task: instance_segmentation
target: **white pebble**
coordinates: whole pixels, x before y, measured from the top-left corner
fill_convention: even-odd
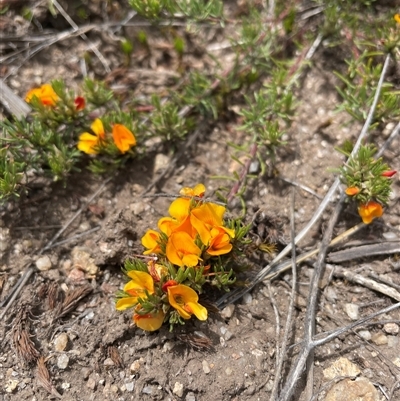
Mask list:
[[[179,397],[182,397],[183,393],[183,384],[179,382],[176,382],[173,389],[173,393]]]
[[[49,257],[49,256],[46,255],[41,257],[36,261],[36,267],[41,271],[47,271],[51,269],[52,265],[51,261]]]
[[[65,354],[61,354],[57,359],[57,365],[59,369],[66,369],[68,365],[69,361],[69,357]]]
[[[355,304],[351,303],[347,303],[346,305],[345,303],[345,311],[351,320],[358,320],[359,318],[359,306]]]
[[[398,334],[399,332],[399,328],[398,324],[394,323],[386,323],[383,328],[384,331],[388,334]]]
[[[229,305],[228,305],[222,310],[220,314],[222,318],[226,320],[231,318],[233,314],[235,309],[235,305],[231,304]]]
[[[360,330],[358,333],[363,339],[368,341],[371,340],[371,336],[372,338],[370,331],[366,330]]]
[[[250,293],[246,293],[245,295],[244,293],[242,300],[243,298],[243,304],[244,304],[248,305],[252,303],[252,295]]]
[[[125,387],[128,392],[132,392],[134,389],[134,387],[135,383],[133,382],[127,382],[126,384],[125,382]]]
[[[205,360],[203,360],[202,363],[203,370],[205,374],[211,373],[210,372],[210,368],[208,362]]]

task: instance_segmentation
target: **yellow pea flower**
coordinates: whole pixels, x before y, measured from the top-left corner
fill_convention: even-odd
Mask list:
[[[179,231],[173,233],[169,236],[168,241],[166,247],[166,255],[169,261],[174,264],[178,266],[183,266],[192,267],[197,265],[201,254],[201,249],[195,244],[193,239],[188,233]]]
[[[136,325],[143,330],[148,331],[153,331],[158,330],[161,326],[164,320],[165,315],[161,310],[153,313],[143,314],[136,313],[133,315],[133,319]]]
[[[160,238],[160,233],[154,230],[149,229],[142,238],[141,242],[144,247],[148,249],[147,251],[143,252],[144,256],[152,253],[156,253],[156,254],[161,252],[161,249],[159,244]]]
[[[133,133],[127,128],[124,125],[120,124],[114,124],[112,130],[112,136],[115,144],[122,154],[128,151],[131,147],[136,145],[136,139]]]
[[[203,197],[205,193],[206,188],[205,187],[203,184],[197,184],[194,188],[188,187],[184,187],[180,190],[180,194],[186,196],[190,196]]]
[[[45,84],[38,88],[34,88],[29,91],[28,92],[25,97],[25,102],[30,103],[33,97],[37,97],[42,104],[46,106],[54,106],[59,100],[59,98],[50,84]]]
[[[97,149],[96,149],[105,138],[105,134],[103,124],[100,119],[97,119],[92,123],[91,128],[95,135],[90,134],[92,133],[85,132],[80,135],[78,145],[77,144],[78,149],[88,154],[96,154],[98,153]]]
[[[175,286],[169,286],[167,290],[168,292],[168,300],[171,306],[176,309],[180,316],[185,319],[189,319],[193,313],[198,319],[203,321],[207,319],[208,315],[207,309],[198,303],[198,294],[191,288],[184,285],[180,284]]]
[[[360,216],[365,224],[369,224],[376,218],[380,218],[383,214],[383,210],[382,205],[374,201],[370,201],[365,204],[361,204],[358,208],[358,212]]]
[[[136,306],[138,302],[138,298],[146,298],[147,294],[154,294],[154,283],[153,279],[150,274],[142,271],[138,271],[132,270],[126,274],[133,279],[125,285],[123,290],[131,296],[122,298],[117,301],[116,308],[118,310],[124,310],[131,307]]]

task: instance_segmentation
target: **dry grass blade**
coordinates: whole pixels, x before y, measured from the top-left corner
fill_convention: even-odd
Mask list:
[[[53,283],[49,286],[47,294],[47,303],[50,310],[51,310],[55,309],[57,304],[58,304],[59,293],[59,289],[57,284],[55,283]]]
[[[111,359],[117,367],[122,368],[124,367],[123,361],[119,352],[117,348],[113,346],[109,346],[108,349],[108,354]]]
[[[40,385],[49,393],[54,395],[59,398],[63,398],[62,397],[57,391],[53,385],[51,381],[50,375],[45,363],[44,357],[42,356],[38,359],[37,364],[37,380]]]
[[[55,320],[63,317],[75,309],[80,300],[90,294],[93,290],[93,288],[89,286],[85,286],[83,287],[79,287],[73,290],[68,292],[63,302],[55,312]]]
[[[38,359],[40,355],[39,351],[35,347],[35,345],[31,339],[31,336],[29,332],[29,320],[27,314],[27,310],[25,306],[23,306],[19,310],[15,319],[11,330],[13,345],[15,349],[17,356],[25,362],[30,363],[34,362]]]

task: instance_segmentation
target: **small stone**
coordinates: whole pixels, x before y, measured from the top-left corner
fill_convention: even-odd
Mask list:
[[[384,345],[388,344],[388,337],[384,334],[381,332],[376,332],[378,333],[374,333],[371,338],[372,342],[376,345]]]
[[[225,374],[228,376],[232,375],[233,371],[230,367],[227,367],[225,370]]]
[[[129,205],[129,209],[133,212],[134,215],[139,215],[143,213],[145,211],[146,205],[144,202],[138,201],[140,202],[136,202]]]
[[[233,304],[229,304],[222,310],[220,314],[223,319],[227,320],[231,318],[233,314],[235,309],[235,305]]]
[[[11,379],[6,382],[5,389],[7,393],[12,393],[17,387],[19,383],[19,381],[17,380],[13,380]]]
[[[245,295],[244,293],[242,300],[243,298],[243,304],[247,305],[251,304],[253,299],[251,294],[250,293],[246,293]]]
[[[372,335],[371,335],[370,331],[366,330],[360,330],[358,333],[363,339],[367,341],[371,340]]]
[[[196,401],[195,394],[192,392],[188,392],[185,398],[185,401]]]
[[[399,338],[400,337],[396,336],[389,335],[388,337],[387,335],[388,341],[387,345],[388,347],[389,348],[397,348],[399,343]]]
[[[154,163],[154,173],[157,173],[164,169],[169,165],[170,159],[168,156],[160,153],[155,156]]]
[[[173,390],[173,393],[179,397],[182,397],[183,393],[183,384],[179,382],[175,382]]]
[[[135,382],[129,382],[125,383],[125,385],[126,391],[131,392],[135,389],[134,388]]]
[[[55,339],[54,343],[54,347],[55,351],[60,352],[64,351],[66,349],[68,342],[68,337],[66,333],[62,333]]]
[[[387,233],[383,233],[382,236],[387,240],[396,240],[398,238],[396,234],[393,232],[385,232]]]
[[[373,385],[368,379],[364,378],[357,378],[356,380],[346,379],[340,381],[332,386],[326,395],[324,401],[356,401],[360,400],[365,401],[379,401],[380,397],[378,392]]]
[[[175,346],[175,344],[174,343],[170,341],[166,341],[163,346],[163,352],[170,352]]]
[[[110,386],[110,391],[113,393],[117,394],[119,391],[119,389],[117,385],[114,384]]]
[[[337,302],[335,301],[339,298],[338,297],[336,290],[330,286],[329,286],[325,288],[324,293],[324,294],[326,298],[329,302]]]
[[[400,333],[399,332],[399,326],[395,323],[387,323],[383,326],[383,330],[388,334],[392,334],[392,335]]]
[[[65,354],[61,354],[57,359],[57,365],[59,369],[66,369],[68,365],[69,361],[69,357]]]
[[[140,360],[135,360],[130,366],[130,371],[133,373],[135,373],[139,371],[140,369]]]
[[[39,271],[47,271],[51,269],[52,265],[51,261],[49,257],[50,256],[44,255],[46,256],[43,256],[38,259],[37,260],[35,264]]]
[[[62,382],[61,388],[64,390],[66,390],[70,388],[71,386],[71,384],[66,382],[64,382],[63,384]]]
[[[326,379],[331,380],[335,379],[336,377],[345,376],[356,376],[360,374],[360,370],[357,365],[353,363],[348,359],[342,357],[333,362],[328,368],[323,370],[323,374]]]
[[[142,393],[150,395],[151,393],[152,395],[153,390],[152,386],[144,386],[142,390]]]
[[[91,369],[87,367],[83,367],[81,370],[81,377],[85,380],[87,380],[92,370],[93,369]]]
[[[359,306],[355,304],[351,303],[346,303],[345,306],[345,311],[351,320],[358,320],[359,318]]]
[[[113,366],[115,365],[112,359],[110,358],[106,358],[104,361],[104,366]]]
[[[4,252],[10,248],[11,242],[10,230],[11,229],[2,227],[0,231],[0,252]]]
[[[205,374],[209,374],[210,372],[210,367],[207,361],[205,360],[201,362],[203,363],[202,364],[203,370]]]

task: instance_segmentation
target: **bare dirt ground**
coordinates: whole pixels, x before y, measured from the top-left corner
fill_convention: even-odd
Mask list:
[[[51,260],[51,269],[36,271],[0,324],[0,397],[1,401],[59,399],[66,400],[184,400],[189,401],[226,400],[251,401],[268,399],[271,392],[276,365],[277,323],[272,303],[278,307],[282,332],[290,297],[291,273],[285,273],[271,283],[271,287],[261,284],[223,313],[214,313],[207,322],[192,321],[171,334],[166,327],[155,333],[148,334],[132,325],[131,314],[115,311],[114,294],[124,283],[121,267],[125,258],[142,253],[140,238],[167,211],[169,200],[164,198],[144,198],[139,195],[166,169],[173,157],[172,149],[163,148],[142,160],[133,161],[111,179],[86,208],[85,203],[104,183],[105,177],[96,177],[85,171],[73,175],[65,185],[42,180],[18,202],[5,204],[1,210],[1,225],[4,245],[0,268],[1,296],[2,301],[28,265],[38,259],[38,252],[83,205],[85,209],[57,241],[97,228],[93,233],[55,246],[45,253]],[[278,234],[284,243],[289,241],[290,192],[292,185],[281,178],[287,178],[310,188],[322,198],[335,178],[330,169],[341,165],[343,158],[334,148],[348,139],[355,140],[362,128],[343,113],[334,113],[339,100],[335,88],[337,82],[330,68],[332,54],[322,44],[298,89],[298,107],[284,147],[279,150],[274,173],[253,181],[245,194],[250,222],[258,209],[280,220]],[[399,309],[356,330],[348,332],[315,350],[313,395],[322,401],[333,384],[322,372],[341,356],[358,366],[362,376],[375,386],[378,396],[359,400],[383,400],[400,376]],[[151,193],[177,194],[181,187],[204,183],[210,196],[226,181],[212,177],[231,174],[236,167],[228,141],[239,143],[244,141],[246,133],[235,128],[240,117],[231,111],[214,123],[201,123],[200,134],[191,146],[182,145],[182,154],[172,172],[159,181]],[[112,87],[132,90],[133,95],[146,95],[156,88],[161,91],[170,85],[170,74],[177,66],[163,46],[163,38],[153,38],[154,51],[151,58],[138,48],[133,65],[117,74],[123,63],[115,51],[118,44],[109,32],[94,31],[87,34],[108,61],[112,73],[108,75],[94,54],[88,67],[90,75],[106,79]],[[88,48],[88,42],[75,37],[50,46],[22,64],[9,65],[2,73],[10,87],[22,97],[32,87],[62,76],[70,87],[77,88],[82,80],[81,60]],[[341,278],[332,278],[321,287],[316,324],[317,334],[350,324],[352,306],[358,307],[357,319],[391,304],[394,299]],[[372,243],[387,238],[400,240],[400,184],[398,176],[394,179],[392,200],[383,217],[358,233],[350,240],[354,243]],[[382,255],[339,263],[345,269],[365,275],[372,272],[394,284],[400,285],[398,257]],[[45,388],[35,363],[24,363],[13,344],[18,317],[22,321],[37,349],[45,358],[53,387]],[[290,343],[298,345],[303,335],[303,323],[314,259],[299,266],[298,291]],[[320,203],[320,198],[296,186],[295,203],[295,223],[297,232],[306,224]],[[67,292],[78,288],[91,288],[69,312],[58,319],[53,309]],[[318,244],[333,209],[329,208],[322,219],[299,245],[298,251],[303,252]],[[335,230],[337,234],[358,223],[359,218],[353,205],[347,205]],[[398,136],[383,156],[392,169],[400,170],[400,140]],[[60,31],[68,27],[59,15],[55,22],[44,9],[39,15],[47,30]],[[393,127],[388,126],[372,132],[374,142],[381,147]],[[209,60],[198,57],[194,51],[186,61],[188,69],[192,65],[207,67]],[[210,340],[212,345],[206,349],[196,346],[195,339],[199,331]],[[128,6],[113,2],[113,19],[125,15]],[[291,347],[285,365],[283,377],[296,357],[296,347]],[[255,272],[266,265],[268,257],[260,255],[254,263]],[[305,383],[299,381],[294,400],[301,400]],[[24,27],[14,19],[9,29],[15,33]],[[231,209],[232,216],[241,211],[237,203]],[[221,40],[221,31],[215,30],[215,41]],[[102,14],[92,16],[94,23],[102,18]],[[222,58],[228,54],[221,50],[216,56]],[[398,389],[391,400],[399,399],[400,393]]]

